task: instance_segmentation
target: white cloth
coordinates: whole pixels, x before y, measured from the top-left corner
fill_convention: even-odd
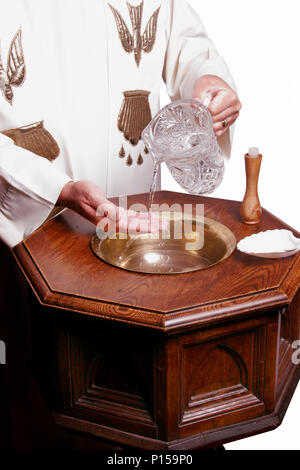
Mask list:
[[[14,145],[12,140],[0,133],[0,238],[12,247],[38,227],[46,218],[55,204],[63,186],[70,180],[90,180],[98,184],[108,197],[145,192],[149,191],[153,167],[151,156],[145,157],[142,165],[136,165],[138,155],[144,148],[142,142],[133,147],[118,129],[117,120],[124,97],[122,92],[130,90],[144,90],[150,92],[149,101],[153,117],[159,110],[159,97],[162,76],[165,81],[171,100],[192,97],[195,80],[204,74],[211,73],[221,77],[233,87],[233,81],[226,65],[207,36],[201,21],[185,0],[144,0],[141,32],[145,30],[148,21],[156,9],[160,7],[155,45],[150,53],[143,52],[139,68],[132,53],[125,52],[119,37],[115,20],[110,4],[120,13],[132,34],[132,27],[126,0],[0,0],[0,33],[2,62],[4,69],[12,40],[21,26],[26,72],[25,82],[19,87],[12,87],[14,95],[13,104],[9,104],[0,89],[0,130],[12,129],[43,120],[45,127],[56,140],[60,148],[60,156],[52,162]],[[126,153],[133,156],[134,165],[128,166],[118,155],[123,144]],[[228,154],[230,133],[222,143]],[[143,0],[131,0],[130,5],[137,6]]]

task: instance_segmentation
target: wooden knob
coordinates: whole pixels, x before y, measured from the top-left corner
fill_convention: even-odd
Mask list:
[[[262,209],[260,203],[258,195],[258,182],[262,159],[262,155],[260,154],[256,157],[249,157],[249,154],[246,154],[245,157],[246,179],[246,190],[244,198],[242,204],[240,212],[241,216],[243,222],[247,224],[258,224],[262,213]]]

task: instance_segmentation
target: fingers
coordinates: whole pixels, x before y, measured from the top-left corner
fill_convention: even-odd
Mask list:
[[[226,90],[221,90],[213,96],[212,100],[209,105],[208,108],[212,116],[213,122],[213,129],[216,136],[219,137],[225,133],[228,129],[236,120],[239,116],[240,111],[242,106],[237,96],[234,91],[230,89]]]
[[[219,137],[223,135],[234,122],[235,122],[239,115],[239,112],[238,112],[234,114],[225,119],[220,122],[216,122],[213,126],[213,129],[216,136]]]
[[[137,213],[134,215],[129,214],[130,211],[127,211],[127,214],[123,218],[118,221],[118,227],[122,232],[126,232],[130,234],[141,233],[156,233],[168,227],[166,221],[161,219],[157,214],[149,213]]]
[[[225,120],[229,120],[231,117],[231,116],[235,115],[239,113],[241,109],[241,103],[238,101],[233,104],[229,106],[224,110],[216,114],[212,114],[213,122],[216,123],[221,122]]]
[[[105,195],[97,185],[88,181],[81,181],[77,182],[69,182],[63,188],[59,197],[59,202],[66,207],[68,207],[81,215],[94,224],[100,229],[106,232],[116,233],[119,230],[126,233],[155,233],[164,228],[164,223],[157,214],[132,210],[127,210],[114,204],[110,201],[106,199]]]
[[[242,106],[236,94],[232,92],[227,92],[225,93],[219,93],[214,99],[211,103],[209,108],[211,112],[213,120],[213,129],[216,136],[219,137],[223,135],[228,129],[236,120],[239,116],[240,111]]]
[[[210,101],[209,109],[212,115],[213,116],[217,116],[231,109],[235,112],[239,111],[241,108],[241,104],[235,92],[231,89],[221,89],[218,94],[214,96],[211,102]]]
[[[95,225],[97,225],[99,221],[100,220],[104,218],[104,217],[99,218],[99,216],[97,216],[95,209],[89,205],[85,204],[78,205],[76,212],[78,213]]]
[[[194,99],[199,99],[202,103],[206,96],[210,95],[211,99],[208,108],[212,116],[214,133],[218,137],[224,134],[235,121],[238,117],[242,106],[236,93],[223,79],[213,75],[204,75],[197,80],[194,91]]]
[[[156,213],[141,212],[137,212],[133,210],[126,210],[109,202],[107,203],[101,204],[95,213],[94,219],[96,222],[97,227],[105,232],[114,233],[125,233],[129,234],[148,233],[156,233],[167,228],[167,224],[165,220],[162,220]],[[89,211],[89,220],[93,221],[92,208]]]

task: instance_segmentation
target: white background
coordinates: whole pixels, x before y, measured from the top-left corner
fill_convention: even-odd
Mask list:
[[[250,146],[259,147],[263,157],[259,186],[259,195],[262,206],[300,232],[299,200],[300,172],[299,131],[300,127],[300,53],[299,0],[253,0],[249,1],[233,0],[188,0],[191,5],[201,18],[208,34],[227,63],[236,83],[243,108],[236,125],[231,159],[227,165],[224,179],[221,187],[211,196],[235,200],[243,200],[245,185],[244,156]],[[295,393],[282,425],[277,430],[225,445],[226,449],[300,449],[299,421],[300,413],[300,384]],[[162,170],[162,189],[182,191],[169,174],[167,169]],[[162,105],[169,101],[162,90]]]

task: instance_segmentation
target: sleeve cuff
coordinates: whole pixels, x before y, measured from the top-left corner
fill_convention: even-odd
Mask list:
[[[3,242],[11,248],[20,242],[29,235],[43,223],[50,213],[54,205],[50,203],[41,203],[11,186],[8,186],[5,191],[5,196],[0,208],[0,237]]]
[[[58,169],[56,165],[44,158],[38,156],[22,148],[12,145],[6,145],[0,148],[0,173],[8,183],[20,192],[25,194],[40,203],[53,206],[56,202],[63,186],[71,180],[69,176]]]
[[[70,177],[57,168],[53,163],[22,148],[15,146],[9,138],[4,139],[0,138],[0,238],[11,248],[29,235],[45,221],[51,212],[56,202],[63,187],[70,181],[72,181]]]

